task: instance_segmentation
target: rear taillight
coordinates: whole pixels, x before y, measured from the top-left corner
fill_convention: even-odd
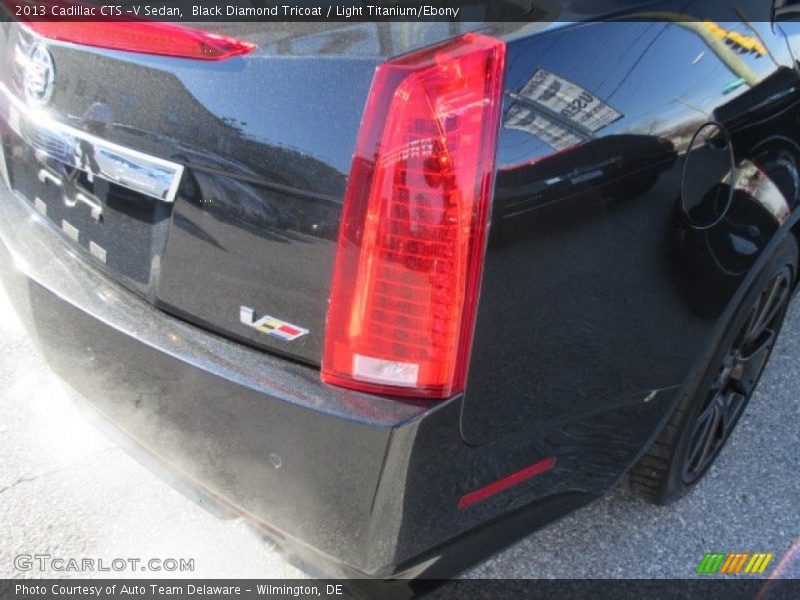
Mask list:
[[[24,23],[27,27],[45,38],[107,49],[174,57],[204,60],[221,60],[251,52],[256,46],[250,43],[202,30],[198,30],[167,22],[132,21],[128,22],[106,21],[77,22],[59,21],[33,21]]]
[[[397,395],[446,398],[464,389],[491,203],[496,143],[502,97],[505,48],[504,42],[471,32],[452,41],[387,62],[377,69],[359,134],[346,194],[332,284],[321,378],[326,382],[361,390]]]

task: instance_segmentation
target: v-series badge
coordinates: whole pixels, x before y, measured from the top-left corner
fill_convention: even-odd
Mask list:
[[[255,310],[249,307],[240,306],[240,322],[245,325],[266,334],[280,339],[286,341],[292,341],[309,333],[309,330],[303,328],[274,317],[267,315],[255,320]]]

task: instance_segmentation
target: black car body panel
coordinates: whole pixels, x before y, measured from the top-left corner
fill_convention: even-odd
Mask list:
[[[2,232],[3,283],[25,324],[54,370],[148,453],[153,453],[212,498],[217,496],[255,524],[292,557],[333,575],[385,577],[397,574],[445,577],[489,550],[525,534],[520,521],[536,527],[589,501],[619,478],[619,460],[628,460],[656,424],[671,394],[661,395],[651,403],[662,411],[635,406],[598,419],[550,430],[547,440],[540,436],[481,447],[467,445],[459,433],[460,396],[432,409],[324,386],[315,370],[249,349],[166,315],[85,265],[25,201],[3,192],[0,215],[4,221],[24,224]],[[556,449],[559,463],[552,472],[467,510],[459,508],[460,497],[502,471],[517,468]],[[509,511],[514,518],[500,530],[483,532],[479,526]],[[618,437],[614,455],[595,445],[599,433]],[[441,547],[443,540],[459,538],[453,549]]]
[[[665,17],[678,3],[649,3],[641,21],[571,24],[482,24],[480,29],[507,42],[507,63],[493,210],[466,392],[435,405],[351,392],[319,382],[319,366],[336,237],[353,148],[374,69],[383,60],[476,27],[415,28],[404,24],[226,26],[224,32],[258,43],[256,54],[213,64],[48,43],[59,78],[48,111],[63,126],[86,135],[82,158],[108,143],[182,168],[173,203],[131,191],[129,184],[88,177],[86,162],[66,169],[19,126],[26,110],[1,114],[3,172],[12,189],[0,192],[0,260],[4,286],[56,371],[139,444],[246,516],[293,553],[339,575],[445,576],[603,493],[622,477],[662,428],[689,373],[706,356],[771,245],[797,225],[800,82],[790,43],[791,23],[774,29],[764,2],[740,2],[752,25],[725,24],[761,39],[763,54],[741,54],[709,44],[700,22]],[[242,305],[309,329],[309,334],[287,344],[241,324]],[[0,24],[0,83],[11,98],[21,94],[13,55],[22,33],[18,24]],[[466,507],[464,496],[551,456],[553,469]],[[88,202],[66,207],[41,169],[51,169],[102,202],[105,221],[99,225]],[[689,146],[703,126],[714,127],[723,168]],[[554,86],[572,86],[585,105],[562,113],[545,92]],[[84,237],[76,245],[63,221],[84,233],[115,229],[93,249]],[[708,191],[723,185],[731,193],[724,207],[702,205]],[[597,109],[593,122],[576,118],[589,102]],[[737,176],[724,181],[726,161]]]
[[[707,122],[719,122],[730,134],[740,174],[753,162],[764,167],[788,141],[770,138],[791,131],[795,124],[797,74],[783,39],[772,34],[770,22],[753,22],[760,38],[770,45],[767,56],[733,54],[760,84],[727,89],[736,78],[722,56],[714,55],[697,31],[702,23],[611,22],[546,32],[510,46],[505,93],[512,109],[506,111],[499,139],[497,188],[462,429],[467,440],[478,444],[619,405],[639,402],[652,391],[680,385],[708,341],[712,329],[760,251],[794,208],[796,196],[772,217],[753,195],[736,196],[729,218],[703,230],[687,227],[680,205],[684,158],[692,136]],[[534,135],[538,123],[526,123],[525,99],[513,100],[541,72],[554,73],[605,101],[616,119],[595,132],[571,133],[558,152]],[[720,181],[716,173],[694,169],[683,184],[705,191]],[[736,219],[760,226],[755,237],[736,227]]]

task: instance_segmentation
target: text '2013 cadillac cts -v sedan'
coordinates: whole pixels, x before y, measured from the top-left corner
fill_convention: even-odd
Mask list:
[[[702,20],[704,3],[649,2],[589,23],[237,23],[0,23],[0,258],[3,285],[54,370],[143,450],[260,528],[292,557],[320,566],[329,575],[381,577],[444,577],[604,493],[628,471],[633,486],[657,503],[677,499],[702,477],[734,429],[769,357],[797,281],[800,174],[800,37],[794,36],[792,7],[742,1],[726,20]]]

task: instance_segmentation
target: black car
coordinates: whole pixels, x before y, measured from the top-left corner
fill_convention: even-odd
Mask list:
[[[800,179],[800,46],[791,3],[757,0],[711,11],[704,2],[614,2],[588,23],[567,12],[558,21],[500,22],[203,23],[35,21],[0,23],[0,275],[21,317],[56,372],[151,457],[168,465],[188,484],[253,524],[291,557],[333,576],[443,578],[601,495],[623,477],[654,502],[667,503],[685,493],[706,473],[742,415],[778,335],[797,281]]]

